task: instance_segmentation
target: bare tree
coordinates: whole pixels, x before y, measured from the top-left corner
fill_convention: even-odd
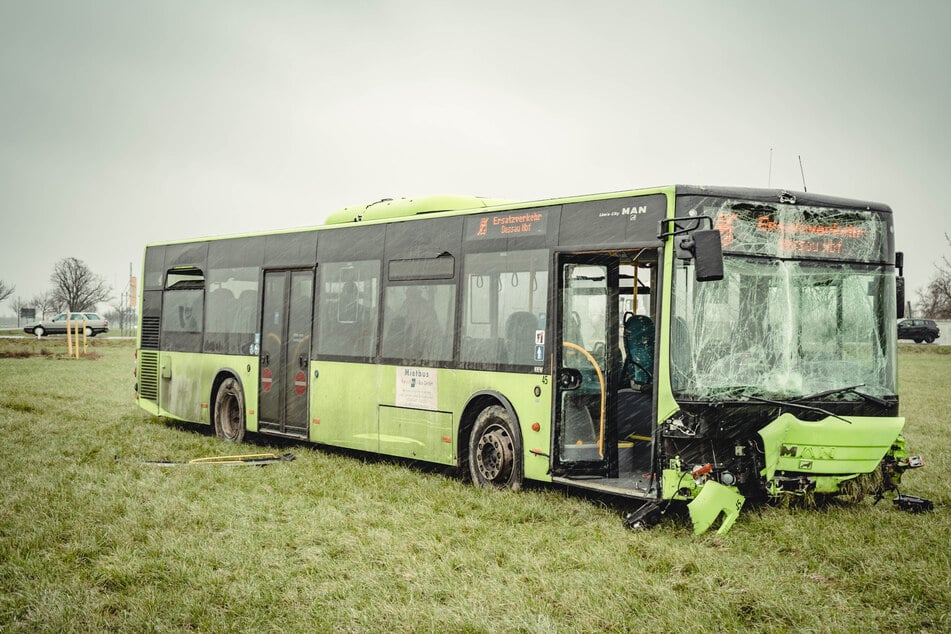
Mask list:
[[[93,309],[97,303],[105,301],[110,297],[111,289],[102,277],[96,274],[82,261],[73,257],[67,257],[57,262],[50,279],[52,284],[51,294],[54,301],[69,310],[78,312]]]
[[[4,301],[12,295],[15,289],[15,285],[9,285],[4,281],[0,279],[0,302]]]
[[[109,305],[111,309],[106,315],[107,320],[112,324],[116,324],[118,326],[117,330],[121,333],[123,333],[134,328],[136,321],[136,309],[128,306],[127,302],[121,302]]]
[[[940,319],[951,319],[951,265],[945,257],[938,266],[929,284],[918,292],[918,303],[919,311],[923,316]]]
[[[925,288],[918,290],[918,301],[919,311],[923,316],[940,319],[951,319],[951,262],[946,255],[936,266],[936,270],[929,284]],[[945,234],[946,239],[951,246],[951,237]]]
[[[19,328],[21,324],[21,311],[26,305],[23,301],[21,297],[17,296],[17,297],[13,299],[11,303],[17,318],[17,327]]]
[[[47,292],[36,295],[31,300],[33,306],[37,311],[37,315],[38,319],[45,319],[48,314],[59,310],[60,306],[53,296],[53,291],[47,291]]]

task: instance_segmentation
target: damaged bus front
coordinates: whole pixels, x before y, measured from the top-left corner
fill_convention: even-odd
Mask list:
[[[741,197],[737,193],[695,188],[678,195],[675,227],[689,226],[688,218],[708,217],[719,232],[723,255],[722,279],[697,280],[698,259],[684,251],[684,234],[668,236],[670,274],[670,307],[663,344],[668,346],[669,384],[659,389],[658,468],[661,474],[663,499],[686,499],[697,532],[705,530],[724,512],[721,532],[729,529],[747,496],[810,498],[816,494],[879,495],[896,487],[904,470],[922,463],[905,451],[896,380],[896,272],[891,210],[886,206],[811,195],[752,191]]]

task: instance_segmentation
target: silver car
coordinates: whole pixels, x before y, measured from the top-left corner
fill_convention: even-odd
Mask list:
[[[67,329],[67,315],[69,315],[70,327],[71,331],[80,331],[85,329],[85,336],[93,337],[100,333],[108,332],[108,322],[96,313],[60,313],[50,320],[43,320],[23,327],[25,332],[40,337],[53,334],[65,334]]]

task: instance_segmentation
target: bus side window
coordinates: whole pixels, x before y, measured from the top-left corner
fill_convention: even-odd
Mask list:
[[[388,358],[427,361],[447,360],[451,358],[454,327],[455,284],[427,284],[423,285],[396,285],[387,287],[384,314],[383,356]]]
[[[380,264],[379,259],[353,262],[335,263],[322,263],[320,270],[321,281],[319,288],[317,328],[318,338],[317,346],[318,354],[367,358],[374,356],[376,350]]]
[[[544,352],[544,332],[546,317],[548,281],[547,251],[542,250],[490,252],[468,254],[465,259],[464,307],[463,311],[461,361],[483,365],[537,365],[539,351]]]

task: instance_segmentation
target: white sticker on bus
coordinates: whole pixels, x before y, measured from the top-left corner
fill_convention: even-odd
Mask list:
[[[398,367],[396,377],[396,406],[409,408],[429,410],[437,410],[438,397],[437,380],[437,370],[428,368]]]

